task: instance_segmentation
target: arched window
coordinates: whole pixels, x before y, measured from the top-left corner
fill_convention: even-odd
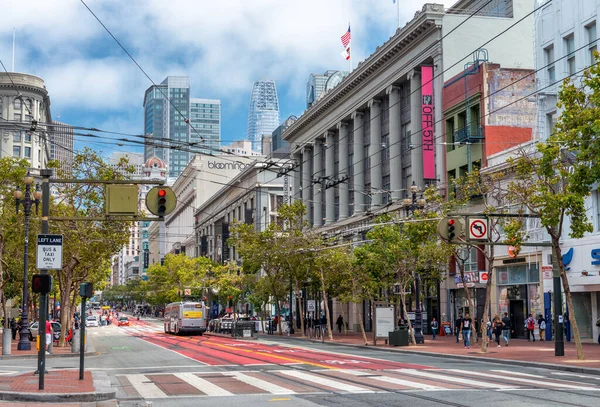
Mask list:
[[[22,102],[20,98],[21,97],[18,97],[14,99],[14,109],[19,111],[21,110]]]
[[[33,117],[32,118],[33,112],[33,107],[32,100],[30,99],[26,99],[25,104],[25,120],[27,121],[31,121]]]
[[[1,95],[0,98],[0,118],[1,118],[5,117],[3,115],[3,100]]]
[[[13,104],[14,107],[13,118],[14,121],[20,122],[22,118],[21,108],[22,106],[22,102],[20,98],[15,98]]]

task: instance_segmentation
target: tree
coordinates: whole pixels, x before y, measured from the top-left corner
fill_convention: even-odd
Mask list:
[[[574,82],[567,78],[559,91],[557,106],[560,110],[560,115],[552,133],[546,141],[538,143],[534,152],[524,151],[510,162],[514,167],[514,179],[510,184],[510,192],[515,196],[515,203],[522,205],[530,214],[539,216],[541,224],[549,235],[560,271],[560,276],[567,301],[576,345],[578,359],[583,360],[584,356],[569,283],[562,256],[560,241],[567,226],[570,238],[581,238],[587,233],[593,232],[593,226],[586,211],[586,201],[600,179],[600,140],[598,136],[600,111],[600,67],[596,63],[584,72],[583,78]],[[521,241],[521,237],[515,236],[516,245]],[[595,53],[596,59],[600,55]]]
[[[70,220],[62,222],[50,222],[50,233],[63,234],[63,268],[54,274],[55,281],[58,281],[61,304],[61,345],[64,344],[64,337],[69,324],[72,310],[77,301],[79,284],[83,282],[92,282],[96,288],[103,285],[110,275],[110,257],[119,251],[129,238],[129,222],[116,221],[93,222],[81,220]],[[59,198],[51,203],[50,212],[51,216],[87,218],[104,216],[104,187],[99,184],[77,184],[56,184]],[[74,156],[71,175],[75,178],[97,180],[102,181],[124,179],[122,173],[131,170],[126,161],[120,162],[116,168],[107,165],[98,154],[87,148]]]

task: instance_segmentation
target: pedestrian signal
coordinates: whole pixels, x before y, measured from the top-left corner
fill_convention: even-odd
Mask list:
[[[51,290],[52,284],[52,277],[48,274],[34,274],[32,278],[32,292],[36,293],[48,294]]]

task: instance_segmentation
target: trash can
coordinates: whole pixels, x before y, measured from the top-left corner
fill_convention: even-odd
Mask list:
[[[405,326],[398,326],[395,331],[389,332],[389,344],[395,346],[409,346],[408,328]]]
[[[232,337],[237,338],[251,338],[256,336],[255,323],[254,321],[238,321],[234,323],[232,327],[231,332]]]

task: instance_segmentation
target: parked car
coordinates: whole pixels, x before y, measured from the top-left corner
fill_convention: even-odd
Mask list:
[[[233,327],[234,318],[230,317],[223,317],[221,320],[220,324],[220,328],[219,332],[230,333]]]
[[[118,319],[118,326],[129,326],[129,319],[127,317],[123,317],[123,316]]]
[[[94,316],[91,315],[86,317],[86,327],[97,327],[99,326],[98,319]]]
[[[30,341],[33,341],[36,337],[37,339],[39,328],[39,323],[40,322],[36,321],[29,326],[29,337]],[[61,328],[61,324],[58,322],[51,322],[51,323],[53,330],[53,334],[54,340],[59,340],[60,338]]]

